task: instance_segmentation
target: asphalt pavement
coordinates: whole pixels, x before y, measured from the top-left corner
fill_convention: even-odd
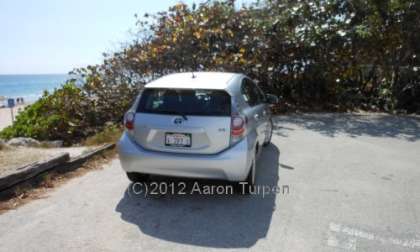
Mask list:
[[[276,117],[272,144],[265,148],[257,164],[257,188],[252,195],[246,196],[228,192],[230,184],[214,181],[199,181],[198,191],[194,180],[157,178],[157,183],[178,185],[186,182],[185,194],[138,194],[143,188],[133,189],[121,168],[117,158],[103,168],[73,179],[42,198],[0,215],[0,251],[187,251],[218,250],[287,251],[420,251],[420,119],[413,117],[401,117],[377,114],[372,115],[328,114],[301,114]],[[208,195],[202,190],[211,190]]]

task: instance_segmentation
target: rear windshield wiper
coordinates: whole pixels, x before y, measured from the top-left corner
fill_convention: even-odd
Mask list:
[[[188,119],[185,113],[179,112],[174,112],[176,113],[182,117],[186,122]]]

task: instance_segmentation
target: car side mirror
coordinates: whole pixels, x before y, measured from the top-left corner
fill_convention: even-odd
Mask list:
[[[280,101],[279,100],[278,96],[271,94],[267,94],[266,97],[268,99],[266,99],[269,104],[276,104]]]

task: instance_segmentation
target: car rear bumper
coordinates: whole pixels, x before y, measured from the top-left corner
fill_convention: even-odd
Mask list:
[[[121,164],[124,171],[129,172],[136,172],[159,175],[182,177],[202,178],[221,179],[231,181],[242,181],[246,179],[253,155],[253,145],[246,137],[240,142],[226,150],[217,154],[185,154],[161,152],[147,150],[138,145],[129,137],[127,133],[124,133],[117,145]]]

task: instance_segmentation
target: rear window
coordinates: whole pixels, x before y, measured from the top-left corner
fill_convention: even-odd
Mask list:
[[[142,94],[137,111],[143,113],[168,114],[196,115],[209,116],[230,116],[231,112],[231,104],[230,95],[221,90],[200,90],[178,89],[145,89]]]

